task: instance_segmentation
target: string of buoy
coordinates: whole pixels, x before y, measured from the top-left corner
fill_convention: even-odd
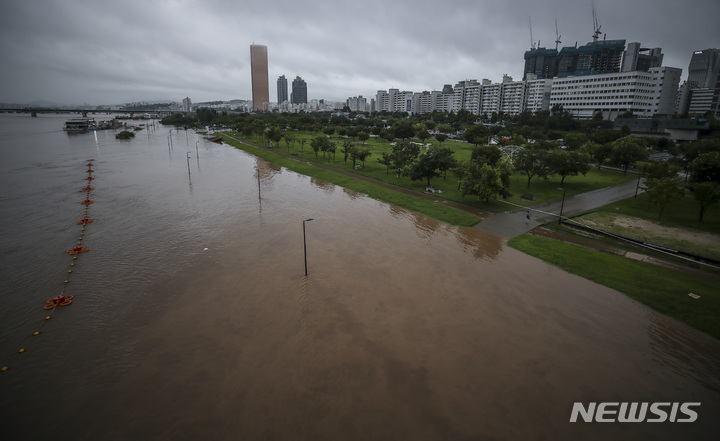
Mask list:
[[[93,175],[94,171],[92,168],[94,159],[91,158],[86,161],[87,171],[86,169],[87,176],[83,179],[88,182],[82,189],[85,193],[85,199],[79,203],[84,206],[84,216],[76,223],[82,226],[76,245],[72,248],[65,251],[72,259],[66,274],[62,289],[59,295],[46,301],[42,309],[49,310],[49,314],[45,316],[43,321],[39,324],[38,329],[28,338],[39,336],[45,324],[51,319],[54,312],[61,307],[71,305],[75,295],[66,295],[66,291],[70,282],[70,277],[75,269],[77,260],[79,255],[90,250],[83,245],[83,241],[87,225],[93,222],[93,218],[89,218],[89,206],[95,202],[90,199],[90,195],[94,188],[90,185],[94,179]],[[22,354],[26,352],[25,348],[21,347],[15,354]],[[9,369],[8,366],[3,366],[0,370],[0,372],[5,372]]]

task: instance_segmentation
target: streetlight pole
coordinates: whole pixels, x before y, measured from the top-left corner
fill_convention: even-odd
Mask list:
[[[258,193],[259,199],[261,199],[260,186],[260,170],[262,170],[265,168],[258,167],[257,170],[258,189]]]
[[[562,200],[561,205],[560,212],[558,220],[559,225],[562,221],[562,216],[564,205],[565,194],[566,190],[563,188],[558,188],[558,190],[562,190],[563,192]]]
[[[305,276],[309,275],[308,274],[307,265],[307,255],[306,242],[305,223],[313,220],[313,218],[308,218],[310,219],[303,220],[303,233],[304,251],[305,271]]]

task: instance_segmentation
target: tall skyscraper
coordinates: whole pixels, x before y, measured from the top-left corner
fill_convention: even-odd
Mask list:
[[[720,69],[720,50],[716,49],[706,49],[693,52],[688,70],[688,83],[698,88],[714,88]]]
[[[268,68],[267,46],[263,45],[256,45],[254,44],[250,46],[251,62],[252,99],[253,103],[253,110],[264,110],[267,103],[269,103],[269,91]]]
[[[283,75],[278,78],[277,83],[277,103],[280,104],[288,100],[288,84],[287,80],[284,75]]]
[[[307,84],[301,77],[297,76],[292,83],[292,89],[291,102],[294,104],[307,104]]]

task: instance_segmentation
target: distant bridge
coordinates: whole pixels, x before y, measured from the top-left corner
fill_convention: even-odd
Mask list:
[[[143,115],[155,115],[164,116],[177,113],[181,113],[186,114],[195,112],[185,112],[177,110],[155,110],[151,111],[141,110],[106,110],[84,109],[64,109],[35,107],[26,107],[22,108],[6,108],[0,109],[1,112],[29,113],[34,116],[40,113],[77,113],[82,114],[83,117],[86,117],[90,114],[115,114],[119,113]]]

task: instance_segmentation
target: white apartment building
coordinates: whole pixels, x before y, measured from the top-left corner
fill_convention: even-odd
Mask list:
[[[507,82],[503,82],[501,86],[501,92],[500,111],[508,115],[516,115],[524,110],[525,102],[525,93],[526,81],[521,81],[515,82],[509,81]]]
[[[424,91],[420,93],[415,93],[413,96],[413,104],[412,102],[413,113],[420,114],[429,113],[434,110],[433,100],[433,96],[431,92],[427,91]]]
[[[591,75],[553,79],[549,107],[558,104],[578,118],[591,118],[599,111],[605,119],[614,120],[618,115],[631,110],[636,116],[646,118],[658,115],[672,115],[676,102],[681,69],[669,67],[653,67],[648,72],[638,71]]]
[[[485,78],[480,84],[475,80],[466,80],[458,82],[453,89],[448,86],[442,91],[415,93],[393,89],[378,92],[376,98],[377,110],[400,111],[420,114],[435,111],[458,112],[461,108],[477,115],[490,115],[497,113],[516,115],[524,111],[535,112],[548,109],[557,104],[578,118],[591,118],[599,111],[605,119],[613,120],[620,114],[629,111],[642,118],[673,114],[676,106],[681,69],[669,67],[654,67],[646,71],[621,72],[548,79],[538,79],[530,75],[526,81],[512,81],[512,77],[504,76],[502,83],[493,83]],[[706,101],[713,98],[703,96],[698,105],[707,105]]]
[[[502,85],[501,83],[490,83],[490,81],[484,79],[481,89],[481,93],[479,111],[478,115],[490,115],[494,112],[496,113],[500,112]]]
[[[351,97],[346,100],[346,104],[350,111],[359,112],[357,111],[363,112],[368,111],[367,99],[361,96],[355,97]]]
[[[526,82],[525,95],[524,110],[529,111],[533,113],[544,110],[549,110],[549,105],[553,79],[528,79]]]

